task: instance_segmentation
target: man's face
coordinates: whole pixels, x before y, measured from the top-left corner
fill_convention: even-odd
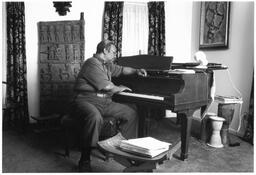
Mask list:
[[[113,61],[114,57],[115,59],[116,53],[116,49],[114,45],[111,45],[110,49],[108,50],[110,51],[106,50],[105,51],[105,61]]]

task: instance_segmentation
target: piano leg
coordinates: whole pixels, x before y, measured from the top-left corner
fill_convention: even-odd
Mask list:
[[[137,109],[139,117],[139,124],[138,137],[144,137],[149,135],[149,130],[150,126],[148,125],[150,125],[149,121],[150,115],[150,109],[147,107],[141,105],[137,105]]]
[[[138,137],[144,137],[149,136],[150,132],[151,122],[153,121],[150,119],[157,117],[155,116],[154,115],[154,111],[150,107],[141,105],[137,105],[137,110],[139,117],[139,128]],[[157,109],[158,111],[154,110],[157,112],[161,110]],[[153,113],[151,112],[153,111]]]
[[[180,120],[181,124],[181,154],[180,156],[181,160],[184,160],[188,158],[188,149],[190,137],[191,127],[192,120],[192,116],[195,111],[196,110],[187,110],[185,111],[180,111],[178,114],[179,117],[181,121]]]

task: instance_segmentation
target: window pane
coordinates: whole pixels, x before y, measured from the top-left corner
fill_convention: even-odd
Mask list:
[[[126,56],[142,54],[147,54],[148,52],[148,10],[147,3],[145,2],[126,2],[124,3],[123,16],[123,26],[122,39],[122,56]]]

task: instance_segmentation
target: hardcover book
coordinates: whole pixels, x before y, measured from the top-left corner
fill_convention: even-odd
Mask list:
[[[164,142],[151,137],[145,137],[143,138],[139,138],[126,140],[122,140],[120,144],[120,148],[124,151],[125,151],[139,155],[149,157],[154,157],[169,150],[170,143]]]

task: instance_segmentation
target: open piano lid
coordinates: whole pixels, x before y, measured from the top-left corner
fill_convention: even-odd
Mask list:
[[[142,68],[147,70],[156,71],[169,70],[171,67],[173,61],[173,57],[171,56],[164,56],[146,55],[135,55],[133,56],[121,57],[117,59],[117,63],[118,65],[130,67],[135,68]]]

